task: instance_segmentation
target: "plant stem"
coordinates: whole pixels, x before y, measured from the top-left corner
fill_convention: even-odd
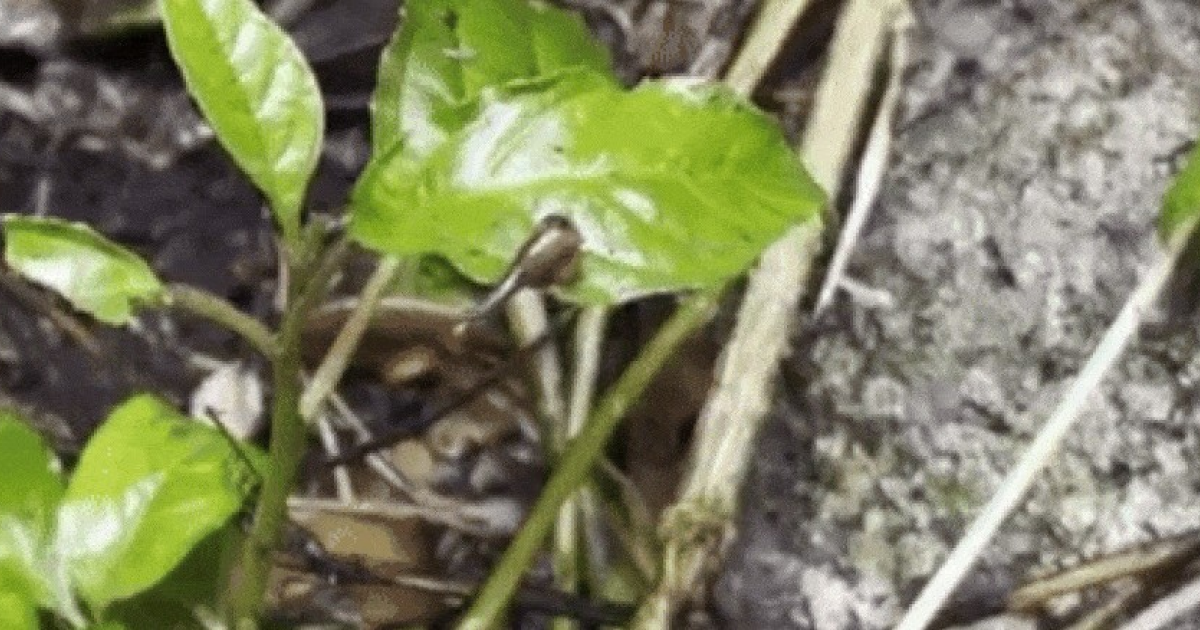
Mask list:
[[[524,573],[541,548],[559,514],[559,509],[577,488],[586,481],[591,469],[602,456],[605,447],[620,421],[682,341],[708,319],[716,307],[718,293],[699,293],[686,299],[601,399],[593,412],[589,422],[575,439],[568,444],[525,523],[496,566],[458,627],[464,630],[483,630],[498,627],[511,597],[518,587]]]
[[[231,580],[227,597],[231,627],[237,629],[256,627],[271,566],[272,551],[277,547],[287,520],[287,500],[296,482],[307,443],[307,428],[300,412],[303,368],[301,346],[304,324],[310,311],[324,296],[347,251],[347,241],[339,240],[326,249],[320,257],[309,257],[307,252],[297,252],[295,259],[310,261],[304,269],[287,269],[293,284],[287,288],[288,299],[272,355],[272,384],[273,390],[271,436],[268,465],[250,531],[243,546],[239,574]],[[312,247],[320,247],[314,240]]]
[[[173,284],[167,287],[166,305],[173,307],[211,321],[239,335],[266,357],[271,358],[275,351],[275,340],[270,330],[260,322],[238,309],[226,300],[217,295],[193,286],[181,284]]]
[[[301,363],[300,342],[305,312],[297,304],[285,313],[278,338],[276,355],[273,365],[273,392],[271,436],[269,454],[270,459],[249,537],[243,547],[240,579],[235,582],[230,598],[233,628],[239,628],[248,621],[252,624],[258,616],[271,563],[271,552],[277,545],[287,518],[287,499],[297,479],[300,465],[307,442],[307,431],[299,410]]]
[[[312,377],[300,400],[301,415],[306,420],[312,417],[339,383],[375,312],[384,292],[400,268],[401,258],[390,256],[382,259],[367,282],[354,310],[339,332],[318,368]]]
[[[723,544],[730,532],[740,487],[752,460],[756,434],[770,409],[778,364],[788,347],[788,340],[800,298],[822,242],[822,226],[819,221],[811,220],[792,229],[768,249],[749,281],[731,338],[718,365],[715,386],[698,419],[688,469],[682,481],[676,503],[665,510],[660,521],[662,565],[654,592],[641,603],[637,617],[629,627],[647,630],[670,627],[679,598],[693,591],[703,574],[702,569],[719,560]]]

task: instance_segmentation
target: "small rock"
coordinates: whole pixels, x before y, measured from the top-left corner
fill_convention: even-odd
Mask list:
[[[212,371],[192,393],[189,407],[191,416],[212,422],[213,417],[235,437],[244,440],[258,432],[263,427],[263,389],[261,379],[256,371],[239,362],[221,363]]]

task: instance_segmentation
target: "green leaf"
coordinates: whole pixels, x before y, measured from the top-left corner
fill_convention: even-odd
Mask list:
[[[5,263],[28,279],[56,291],[76,308],[108,324],[123,325],[131,321],[136,306],[159,299],[163,293],[163,286],[148,264],[138,256],[100,235],[86,225],[56,219],[6,215],[3,219],[5,238]]]
[[[57,462],[39,434],[27,426],[14,412],[0,409],[0,515],[10,515],[37,524],[43,531],[50,526],[55,511],[64,489]]]
[[[31,520],[20,518],[13,514],[0,514],[0,581],[3,591],[24,597],[36,602],[47,603],[51,601],[49,585],[42,578],[39,565],[44,554],[45,539],[42,529]]]
[[[745,270],[762,250],[790,226],[816,217],[824,197],[802,168],[775,124],[731,92],[718,86],[671,83],[646,84],[631,92],[580,72],[540,85],[536,82],[485,93],[479,116],[415,169],[400,156],[370,167],[355,190],[351,234],[372,248],[395,255],[438,254],[476,281],[495,283],[538,220],[551,213],[568,217],[584,236],[578,280],[566,289],[566,298],[597,304],[619,302],[647,294],[716,286]]]
[[[10,411],[0,411],[0,628],[21,627],[16,617],[6,618],[5,612],[15,615],[23,614],[16,598],[27,600],[31,611],[35,603],[40,602],[49,607],[72,608],[68,578],[47,553],[46,542],[64,488],[56,461],[40,436]],[[3,601],[6,597],[15,600],[7,604]]]
[[[190,92],[231,157],[267,197],[287,243],[297,245],[302,202],[319,157],[324,128],[323,105],[315,76],[295,44],[249,0],[161,0],[161,12],[171,52],[180,68]]]
[[[593,38],[579,17],[543,3],[523,0],[411,0],[406,3],[406,18],[394,38],[383,51],[372,106],[372,135],[374,155],[381,156],[403,141],[403,153],[415,161],[425,156],[471,119],[476,102],[483,88],[549,75],[565,69],[582,68],[612,78],[611,64],[607,50]]]
[[[228,523],[196,545],[184,560],[154,587],[132,598],[116,602],[105,611],[106,618],[119,621],[129,628],[152,628],[164,630],[201,630],[206,627],[196,616],[198,609],[210,611],[218,610],[218,601],[224,582],[222,560],[230,549],[237,550],[242,538],[236,523]]]
[[[1169,240],[1179,229],[1189,225],[1200,215],[1200,143],[1196,144],[1182,170],[1177,176],[1165,195],[1163,209],[1160,216],[1160,232],[1164,240]]]
[[[25,596],[19,593],[0,590],[0,628],[12,630],[38,630],[38,625],[34,603]]]
[[[84,623],[84,616],[73,594],[70,577],[61,557],[53,551],[50,535],[43,526],[30,519],[22,519],[13,514],[0,514],[0,583],[6,591],[23,597],[43,607],[52,609],[77,627]]]
[[[164,402],[150,395],[133,397],[114,411],[87,444],[63,499],[54,545],[69,567],[77,589],[94,608],[102,609],[107,603],[145,591],[173,569],[201,539],[218,529],[239,509],[245,499],[243,467],[221,432],[184,416]]]

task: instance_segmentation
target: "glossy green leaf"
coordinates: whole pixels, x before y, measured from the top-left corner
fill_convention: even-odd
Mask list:
[[[5,261],[13,269],[28,279],[56,291],[76,308],[107,324],[122,325],[131,321],[137,305],[160,299],[164,287],[148,264],[138,256],[100,235],[86,225],[56,219],[6,215],[3,220],[5,240]]]
[[[61,556],[55,552],[50,532],[42,525],[31,519],[24,519],[12,514],[0,513],[0,583],[6,591],[27,599],[42,607],[51,609],[77,627],[83,623],[85,618],[73,593],[71,579]]]
[[[302,202],[319,157],[324,129],[323,106],[315,76],[297,47],[280,28],[269,20],[251,0],[161,0],[161,12],[171,52],[180,68],[190,92],[231,157],[268,198],[286,241],[294,245],[298,239]]]
[[[30,428],[11,411],[0,410],[0,514],[10,515],[38,524],[43,530],[49,526],[64,489],[57,462],[39,434]]]
[[[428,158],[415,173],[404,158],[383,161],[368,170],[355,192],[351,234],[372,248],[398,255],[420,253],[441,255],[477,282],[495,283],[538,220],[551,213],[568,217],[584,236],[580,274],[565,296],[588,303],[615,303],[646,294],[714,286],[745,270],[766,246],[793,224],[816,217],[824,196],[806,174],[774,122],[720,86],[673,83],[646,84],[631,92],[579,72],[541,86],[537,82],[486,93],[478,117]]]
[[[73,608],[68,578],[50,555],[47,546],[48,534],[64,490],[56,461],[40,436],[11,412],[4,411],[0,413],[0,592],[0,628],[20,627],[19,618],[39,603],[51,608]]]
[[[48,602],[52,600],[49,587],[41,577],[40,571],[45,544],[45,536],[41,527],[29,519],[19,517],[10,513],[0,513],[0,586],[5,592],[9,592],[35,602]]]
[[[1164,203],[1160,218],[1160,231],[1164,239],[1170,240],[1177,230],[1190,224],[1200,216],[1200,143],[1198,143],[1191,153],[1182,171],[1178,174],[1164,197]]]
[[[245,499],[245,470],[230,444],[218,430],[190,419],[154,396],[135,396],[114,411],[87,444],[65,494],[53,543],[69,568],[77,589],[94,608],[101,609],[108,603],[146,590],[168,574],[201,539],[220,528],[239,508]]]
[[[522,0],[411,0],[405,5],[406,17],[395,37],[383,51],[372,106],[372,136],[375,155],[382,156],[402,140],[402,153],[415,161],[424,157],[472,118],[478,97],[484,88],[549,75],[568,68],[588,69],[608,78],[613,75],[607,50],[593,38],[579,17],[541,2]]]

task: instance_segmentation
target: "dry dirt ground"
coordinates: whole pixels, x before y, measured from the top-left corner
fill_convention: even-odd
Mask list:
[[[1160,247],[1153,230],[1161,194],[1200,130],[1200,7],[1191,0],[1048,0],[985,2],[947,0],[921,5],[922,26],[913,33],[893,154],[880,200],[848,271],[862,291],[844,291],[827,317],[805,324],[786,372],[776,417],[761,437],[759,459],[745,496],[741,535],[715,593],[716,607],[731,628],[888,628],[932,571],[1040,425]],[[980,614],[1029,573],[1200,526],[1200,424],[1198,319],[1193,304],[1181,303],[1152,314],[1144,335],[1090,402],[1064,450],[981,562],[955,607]],[[1031,628],[1029,620],[1011,618],[989,621],[991,628]]]

